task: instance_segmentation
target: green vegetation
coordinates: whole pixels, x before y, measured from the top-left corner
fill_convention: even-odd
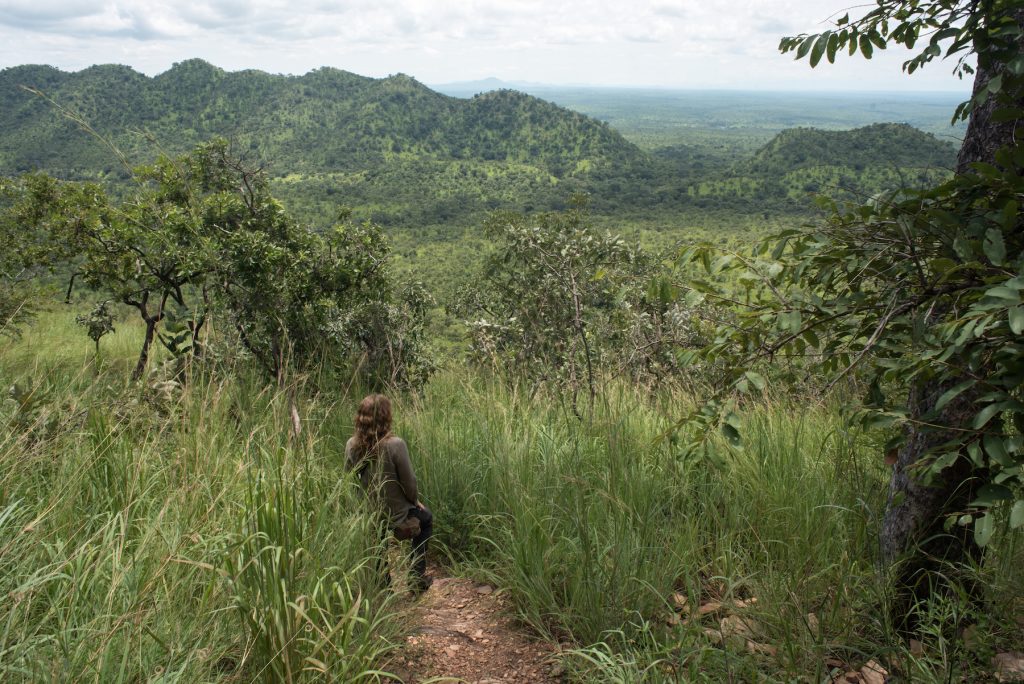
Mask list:
[[[60,182],[44,174],[28,174],[14,181],[0,180],[0,196],[3,200],[0,233],[15,243],[24,264],[63,270],[69,279],[65,298],[69,303],[77,281],[102,299],[86,323],[96,344],[109,327],[104,304],[111,300],[135,309],[146,328],[133,378],[138,380],[146,370],[152,343],[157,340],[182,363],[203,354],[202,331],[210,317],[219,317],[232,327],[238,342],[271,377],[281,378],[288,353],[301,365],[313,360],[319,352],[365,357],[367,371],[394,384],[418,384],[429,371],[420,335],[426,297],[416,285],[399,295],[386,267],[387,251],[380,228],[368,223],[356,225],[342,221],[322,234],[294,222],[270,194],[265,174],[232,158],[224,141],[214,141],[176,159],[161,156],[154,166],[134,169],[132,193],[119,203],[95,183]],[[402,351],[393,350],[399,337]]]
[[[469,570],[508,589],[522,618],[541,633],[581,647],[567,654],[578,681],[665,682],[686,681],[822,681],[831,670],[827,657],[859,665],[875,657],[911,681],[937,681],[947,676],[972,678],[972,662],[1020,637],[1007,616],[996,612],[980,616],[965,602],[952,601],[927,607],[924,657],[912,655],[886,619],[887,588],[876,568],[879,515],[884,505],[888,473],[878,456],[878,435],[850,429],[835,405],[800,406],[780,397],[748,405],[745,450],[734,449],[725,439],[712,439],[716,459],[687,459],[675,440],[651,441],[703,395],[665,391],[653,395],[614,383],[603,385],[592,421],[579,422],[556,397],[510,391],[488,380],[440,377],[434,380],[414,411],[403,411],[402,429],[424,461],[425,490],[431,492],[444,540]],[[996,552],[981,580],[994,597],[1009,591],[1022,579],[1020,536],[1000,531]],[[701,619],[690,612],[712,599],[731,606],[751,632],[731,631],[724,612]],[[981,621],[985,646],[967,647],[950,636],[960,627]],[[748,639],[778,648],[777,652],[748,645]]]
[[[883,608],[889,595],[874,563],[887,475],[877,453],[883,434],[849,429],[835,402],[808,409],[779,396],[748,405],[745,450],[713,439],[716,460],[688,459],[675,440],[651,441],[703,395],[665,387],[654,395],[603,380],[591,420],[580,422],[553,392],[512,388],[486,375],[451,369],[433,377],[423,393],[398,400],[396,429],[408,440],[442,541],[460,569],[505,588],[522,618],[538,632],[570,645],[564,659],[571,681],[788,680],[806,676],[820,681],[840,661],[855,669],[872,657],[914,682],[980,677],[991,654],[1019,642],[1020,602],[995,600],[984,613],[955,600],[929,606],[921,653],[896,636]],[[194,681],[368,679],[383,654],[401,640],[405,604],[400,595],[380,592],[366,560],[377,553],[375,536],[340,456],[362,388],[336,377],[317,392],[313,377],[291,376],[302,418],[301,437],[293,437],[288,392],[266,387],[245,365],[196,364],[187,383],[168,383],[160,370],[139,386],[124,386],[143,326],[127,319],[102,340],[100,357],[66,311],[47,313],[0,357],[0,379],[24,387],[33,379],[31,407],[7,399],[1,404],[0,481],[3,539],[3,649],[0,671],[7,681],[30,681],[74,673],[107,681],[129,681],[155,675]],[[1024,562],[1020,536],[1000,527],[991,542],[992,556],[978,576],[990,597],[1018,596]],[[702,618],[689,613],[712,599],[727,606]],[[750,625],[752,642],[778,649],[753,650],[735,624]],[[950,634],[976,623],[970,645]]]
[[[310,183],[298,193],[284,193],[296,210],[321,220],[332,218],[340,199],[358,210],[356,218],[372,218],[379,223],[413,225],[429,212],[435,223],[478,215],[494,205],[527,196],[547,207],[561,201],[589,176],[611,168],[617,174],[641,173],[647,156],[603,123],[511,90],[485,94],[468,101],[441,95],[402,75],[377,80],[325,67],[296,78],[249,71],[228,73],[200,60],[189,60],[152,79],[124,67],[105,64],[71,74],[40,66],[14,67],[0,71],[0,174],[42,170],[72,178],[125,179],[125,171],[98,138],[82,135],[78,122],[61,114],[71,113],[137,163],[151,160],[156,140],[169,154],[180,154],[214,137],[231,138],[235,154],[272,162],[272,174],[288,189],[298,177]],[[51,102],[22,88],[24,85],[43,93]],[[331,205],[326,215],[319,213],[319,202]],[[544,189],[561,183],[568,187],[544,193]]]
[[[911,72],[943,54],[961,57],[959,73],[977,73],[976,95],[957,114],[972,116],[959,153],[930,133],[892,122],[842,132],[805,127],[747,135],[749,120],[696,140],[650,137],[642,150],[603,124],[517,92],[497,91],[466,101],[439,95],[403,75],[377,81],[326,69],[299,77],[228,73],[194,60],[152,79],[113,66],[68,75],[37,66],[3,71],[1,160],[7,173],[38,165],[75,179],[59,181],[39,171],[2,181],[0,300],[4,339],[0,381],[12,389],[0,407],[0,592],[0,672],[6,679],[371,681],[403,635],[403,595],[383,588],[376,560],[387,550],[341,462],[356,399],[382,386],[397,399],[398,432],[408,441],[451,568],[497,584],[536,634],[560,643],[567,676],[574,681],[822,681],[874,662],[907,681],[974,681],[989,677],[993,654],[1015,649],[1024,637],[1024,403],[1024,284],[1020,115],[1024,108],[1024,13],[1019,4],[882,0],[862,18],[839,17],[824,33],[782,39],[781,49],[816,64],[895,43],[921,49],[905,66]],[[23,280],[48,273],[86,287],[100,301],[60,312],[33,299]],[[393,278],[384,231],[367,217],[379,217],[393,229],[397,269],[423,267],[428,286]],[[146,155],[155,138],[174,152],[129,172],[126,156]],[[232,148],[292,166],[270,174],[235,158]],[[812,218],[805,198],[821,189],[822,218],[805,230],[789,225]],[[26,75],[37,80],[51,102],[13,87]],[[424,342],[446,334],[447,359]],[[234,145],[202,139],[233,130]],[[477,234],[479,214],[497,210]]]
[[[260,374],[240,369],[227,380],[195,375],[188,384],[167,380],[129,387],[124,384],[143,328],[135,321],[123,321],[103,340],[99,356],[67,312],[48,313],[0,356],[0,378],[18,388],[0,406],[0,589],[3,593],[0,675],[6,682],[73,678],[122,683],[152,677],[184,681],[317,679],[322,674],[337,681],[354,681],[374,667],[400,625],[393,596],[381,592],[365,559],[378,545],[374,527],[333,455],[347,436],[349,408],[333,410],[340,397],[302,406],[311,430],[290,438],[287,392],[266,389]]]
[[[453,341],[458,333],[443,312],[459,288],[458,281],[487,246],[480,228],[491,210],[525,213],[565,209],[574,193],[587,193],[594,224],[653,250],[670,250],[682,239],[703,239],[723,244],[788,227],[815,214],[811,201],[816,192],[861,197],[902,185],[921,186],[947,174],[954,158],[952,145],[904,126],[883,126],[844,133],[803,128],[783,133],[788,126],[847,127],[888,119],[911,122],[939,132],[933,112],[950,98],[888,97],[865,104],[855,96],[732,93],[630,93],[628,108],[617,91],[550,91],[551,99],[612,122],[626,139],[608,125],[526,95],[502,89],[467,100],[441,95],[402,75],[378,80],[326,68],[295,78],[252,71],[229,73],[192,59],[152,79],[124,67],[100,66],[71,74],[35,65],[0,71],[0,174],[38,169],[59,177],[98,180],[124,191],[130,164],[151,160],[162,147],[170,155],[184,152],[218,134],[231,139],[231,154],[264,164],[271,190],[294,218],[324,231],[346,207],[354,224],[370,219],[389,233],[397,270],[425,284],[439,304],[430,311],[433,333]],[[778,147],[811,152],[805,161],[768,152]],[[131,161],[122,165],[100,139],[110,139]],[[63,110],[18,86],[36,87]],[[888,156],[889,149],[907,149],[896,164]],[[81,132],[84,121],[101,137]],[[824,143],[829,154],[812,155]],[[62,114],[79,113],[78,122]]]
[[[917,186],[952,166],[952,146],[904,126],[872,128],[843,135],[800,129],[772,142],[772,135],[792,126],[836,126],[821,104],[833,101],[828,95],[798,119],[771,113],[785,102],[777,95],[698,94],[684,103],[667,95],[640,97],[628,113],[610,115],[600,91],[588,91],[596,101],[580,110],[609,119],[643,150],[604,123],[521,93],[503,89],[464,99],[441,95],[402,75],[376,80],[332,69],[316,70],[298,78],[251,71],[228,73],[199,60],[189,60],[152,79],[124,67],[105,65],[70,74],[35,65],[0,71],[0,174],[39,170],[70,178],[125,180],[127,171],[97,137],[83,135],[70,112],[137,163],[152,159],[155,140],[170,154],[182,153],[215,136],[231,138],[234,153],[267,162],[273,190],[299,219],[322,225],[333,220],[340,204],[352,208],[355,220],[370,219],[390,229],[432,235],[456,241],[494,208],[525,212],[563,208],[572,193],[588,192],[595,214],[625,218],[647,227],[692,209],[728,211],[745,226],[755,225],[765,210],[807,215],[810,194],[842,185],[853,192],[871,194],[903,184]],[[827,142],[816,165],[775,156],[766,167],[759,148],[767,146],[814,149]],[[848,118],[851,125],[907,114],[909,105]],[[643,120],[667,137],[645,138]],[[33,87],[57,104],[52,104],[19,86]],[[769,125],[751,128],[760,111]],[[895,160],[887,155],[892,148],[909,152]]]

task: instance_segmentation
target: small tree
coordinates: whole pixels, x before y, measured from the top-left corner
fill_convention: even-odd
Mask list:
[[[607,316],[614,306],[621,277],[635,260],[635,255],[619,237],[594,235],[587,226],[584,196],[575,196],[572,207],[564,213],[548,213],[528,218],[509,213],[494,214],[484,227],[489,235],[499,240],[499,250],[485,261],[480,283],[470,286],[458,309],[469,321],[477,358],[489,355],[493,361],[509,365],[519,374],[537,381],[549,380],[569,390],[574,411],[578,413],[578,394],[584,388],[591,403],[595,396],[600,352],[597,341]]]
[[[0,336],[14,337],[18,334],[22,324],[30,320],[35,312],[39,295],[38,288],[32,286],[32,280],[40,269],[39,259],[40,255],[34,244],[34,236],[16,222],[7,219],[8,210],[19,201],[19,186],[8,179],[0,178]]]
[[[87,314],[81,314],[76,317],[76,323],[85,328],[88,336],[94,341],[96,354],[99,355],[99,347],[100,339],[107,334],[115,332],[113,324],[113,316],[109,307],[110,301],[102,301],[91,311]]]
[[[200,259],[201,238],[186,207],[161,195],[160,188],[149,187],[144,180],[136,195],[121,203],[112,200],[100,186],[93,184],[62,183],[44,174],[29,174],[18,180],[19,199],[6,212],[6,220],[39,237],[34,249],[43,251],[52,268],[64,264],[72,270],[67,295],[69,301],[74,286],[78,283],[137,310],[145,325],[144,337],[133,376],[139,378],[145,370],[158,325],[167,314],[169,300],[186,310],[189,288],[207,273],[209,266]],[[197,338],[204,319],[201,313],[191,324]],[[153,171],[144,169],[139,176],[144,178]]]
[[[436,368],[428,341],[426,326],[427,311],[433,300],[421,283],[415,282],[377,293],[376,297],[361,300],[343,308],[337,307],[329,314],[325,327],[328,337],[351,357],[358,357],[357,362],[373,386],[413,388],[422,386]]]

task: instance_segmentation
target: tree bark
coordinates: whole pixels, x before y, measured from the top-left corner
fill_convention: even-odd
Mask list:
[[[948,572],[950,562],[958,566],[981,558],[981,549],[974,543],[972,526],[946,525],[950,515],[967,509],[975,496],[982,475],[961,448],[958,459],[928,483],[920,475],[925,458],[943,445],[962,442],[964,432],[956,428],[968,429],[975,413],[975,402],[981,390],[965,391],[948,404],[937,417],[933,414],[938,398],[964,378],[956,378],[943,383],[918,383],[907,396],[910,419],[906,443],[899,451],[890,484],[888,501],[880,536],[881,558],[888,565],[902,559],[897,581],[897,598],[893,615],[903,627],[913,627],[914,621],[910,615],[913,602],[926,598],[934,589],[936,581],[954,580],[974,595],[975,588],[968,577]],[[956,173],[972,173],[969,165],[974,162],[994,163],[996,151],[1016,142],[1021,121],[994,121],[993,113],[1007,103],[991,98],[973,111],[959,154]],[[991,77],[1003,70],[1003,64],[979,64],[974,85],[975,94],[986,87]],[[949,313],[952,304],[934,310],[930,318],[935,320]],[[1016,10],[1013,17],[1024,27],[1024,10]],[[1015,106],[1024,106],[1019,98]]]
[[[132,375],[132,381],[138,381],[142,376],[148,363],[149,354],[149,350],[155,335],[155,329],[158,321],[154,318],[150,318],[146,320],[146,331],[142,347],[138,361]]]
[[[1022,132],[1022,121],[1018,119],[1002,122],[993,121],[993,115],[997,109],[1007,104],[1024,109],[1024,97],[1019,97],[1013,102],[1001,102],[999,98],[990,97],[986,102],[976,108],[971,114],[964,140],[959,151],[956,172],[960,174],[970,172],[969,164],[973,162],[984,162],[993,163],[997,150],[1004,146],[1020,139]],[[1003,71],[1006,65],[997,62],[993,64],[985,64],[979,61],[976,71],[972,95],[975,95],[988,85],[992,76]],[[1018,25],[1024,28],[1024,9],[1014,10],[1013,16]],[[1024,40],[1020,46],[1024,49]]]
[[[902,560],[896,579],[897,590],[892,614],[899,626],[912,629],[916,621],[912,614],[913,604],[927,598],[934,590],[936,581],[956,581],[973,596],[977,592],[969,577],[951,570],[950,563],[958,567],[981,558],[981,550],[974,541],[972,526],[953,524],[947,527],[949,515],[967,510],[975,498],[981,478],[968,456],[961,452],[956,461],[928,482],[920,475],[927,455],[962,436],[957,430],[928,428],[926,421],[949,426],[969,426],[975,412],[974,402],[979,392],[965,391],[945,407],[937,418],[929,416],[939,397],[955,385],[956,380],[932,385],[918,385],[912,388],[908,401],[911,421],[905,444],[898,454],[890,483],[887,506],[880,536],[881,555],[886,566]]]

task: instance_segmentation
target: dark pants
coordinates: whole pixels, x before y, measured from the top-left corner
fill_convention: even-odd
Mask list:
[[[432,532],[433,517],[431,511],[425,506],[421,509],[417,507],[410,508],[408,516],[417,518],[420,522],[420,533],[412,539],[412,569],[417,578],[422,580],[426,575],[427,560],[426,555]],[[377,566],[385,584],[390,584],[390,579],[386,563],[383,558],[379,558]],[[387,526],[383,526],[381,539],[384,539],[391,532]]]
[[[430,510],[424,506],[422,509],[417,507],[411,508],[409,512],[409,516],[418,518],[420,522],[420,533],[412,539],[413,570],[420,579],[425,578],[427,565],[426,554],[432,532],[433,517]]]

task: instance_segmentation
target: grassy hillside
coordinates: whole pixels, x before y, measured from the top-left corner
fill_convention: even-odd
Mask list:
[[[932,168],[949,171],[955,159],[955,149],[951,144],[905,124],[875,124],[865,127],[843,131],[829,131],[812,128],[796,128],[781,132],[755,154],[746,166],[750,173],[766,177],[818,166],[832,165],[849,167],[856,171],[872,166],[888,165],[893,168]]]
[[[581,423],[553,393],[516,391],[475,372],[449,369],[418,394],[398,398],[396,431],[409,442],[424,501],[436,511],[437,557],[455,559],[452,570],[485,579],[501,589],[535,636],[558,641],[568,682],[823,681],[875,659],[906,682],[984,681],[990,655],[1019,644],[1023,558],[1019,535],[999,533],[980,577],[992,602],[984,615],[953,599],[930,607],[920,647],[896,637],[886,619],[886,581],[873,562],[887,476],[874,434],[850,431],[836,407],[780,398],[747,407],[747,447],[740,451],[718,439],[713,460],[688,460],[660,434],[701,397],[699,390],[646,393],[611,382],[604,386],[593,419]],[[342,378],[289,377],[303,419],[300,439],[290,438],[289,389],[278,390],[238,367],[203,366],[183,385],[166,382],[159,369],[141,386],[123,382],[141,329],[127,321],[102,342],[99,357],[67,311],[50,312],[0,355],[0,385],[34,383],[36,403],[27,410],[6,397],[0,401],[0,556],[2,680],[210,681],[380,681],[373,669],[411,630],[406,595],[381,589],[371,568],[379,549],[367,514],[339,459],[361,391]],[[971,623],[974,637],[968,642],[950,636]]]
[[[111,161],[95,141],[75,133],[75,124],[61,117],[55,109],[19,86],[37,88],[63,107],[82,116],[96,130],[136,156],[151,156],[154,150],[131,131],[149,131],[171,151],[181,151],[213,136],[225,136],[289,172],[327,172],[363,169],[403,155],[421,158],[529,162],[559,177],[577,171],[581,163],[595,168],[639,162],[644,155],[605,124],[519,92],[501,91],[466,100],[441,95],[403,74],[377,80],[326,67],[300,76],[280,76],[256,71],[226,72],[201,60],[188,60],[151,79],[124,66],[102,65],[71,73],[40,66],[13,67],[0,72],[0,172],[8,173],[38,168],[63,172],[107,166]]]

